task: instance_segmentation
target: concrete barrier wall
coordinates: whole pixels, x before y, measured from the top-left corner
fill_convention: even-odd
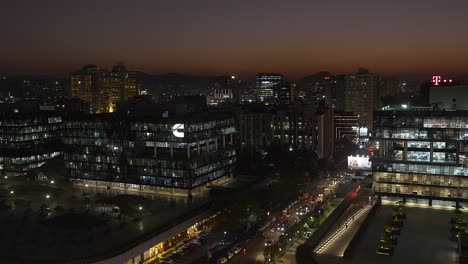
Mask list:
[[[304,244],[308,247],[312,249],[312,251],[317,247],[319,243],[323,238],[328,231],[336,222],[339,218],[346,210],[350,205],[352,201],[353,200],[348,197],[346,197],[335,209],[318,228],[314,231],[312,235]]]

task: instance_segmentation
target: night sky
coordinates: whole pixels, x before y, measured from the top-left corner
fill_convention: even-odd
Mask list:
[[[390,1],[362,0],[351,1],[277,0],[262,1],[248,0],[151,1],[83,0],[76,1],[60,0],[32,0],[28,1],[4,0],[0,9],[0,74],[38,74],[56,76],[67,76],[70,71],[79,69],[85,64],[96,64],[107,68],[118,62],[124,62],[128,68],[156,74],[172,72],[192,74],[233,74],[243,77],[250,77],[259,72],[273,71],[282,73],[291,78],[296,78],[323,70],[339,73],[353,72],[361,66],[382,74],[424,73],[459,74],[468,74],[468,0],[394,0]]]

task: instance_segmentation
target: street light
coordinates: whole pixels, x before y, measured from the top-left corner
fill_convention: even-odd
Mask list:
[[[52,181],[49,183],[54,184],[55,183],[54,180],[50,180]]]
[[[50,197],[50,195],[48,193],[46,196],[46,199],[49,199]]]
[[[139,206],[139,207],[140,212],[143,208],[142,206]]]
[[[7,179],[8,177],[9,176],[4,176],[4,179]]]
[[[14,191],[12,190],[11,189],[10,194],[14,194]]]

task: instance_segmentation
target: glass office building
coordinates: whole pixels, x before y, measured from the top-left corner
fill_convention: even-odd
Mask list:
[[[153,109],[142,112],[134,111],[128,111],[123,116],[121,112],[111,114],[91,115],[83,115],[71,117],[64,124],[63,142],[66,146],[64,158],[68,176],[78,182],[111,188],[145,191],[166,192],[182,192],[190,195],[194,191],[199,191],[208,184],[214,181],[233,176],[236,159],[236,131],[234,119],[230,114],[205,112],[173,113],[161,112]]]
[[[397,197],[414,202],[431,205],[435,204],[444,205],[453,205],[460,202],[468,202],[468,168],[467,164],[468,144],[468,111],[434,111],[430,110],[416,111],[408,107],[407,109],[375,111],[374,132],[372,139],[374,143],[373,169],[374,179],[374,191],[382,196]]]
[[[62,118],[59,114],[52,112],[43,112],[38,110],[33,112],[29,111],[23,111],[19,108],[16,108],[11,111],[4,111],[0,116],[0,174],[3,176],[18,176],[25,175],[32,170],[40,167],[49,160],[58,156],[61,154],[60,143],[60,133],[62,122]]]
[[[275,100],[274,91],[278,85],[280,85],[283,81],[283,77],[281,74],[275,73],[259,73],[256,77],[256,92],[257,100],[261,102],[268,102],[273,103]]]

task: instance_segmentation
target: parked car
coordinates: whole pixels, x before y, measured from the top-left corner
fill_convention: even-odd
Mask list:
[[[395,235],[390,234],[386,232],[384,232],[380,237],[380,241],[381,243],[394,244],[394,245],[398,243],[398,237]]]
[[[404,224],[402,219],[394,218],[391,223],[392,226],[403,227],[403,223]]]
[[[393,255],[393,247],[385,245],[381,245],[376,251],[377,254],[381,255],[385,255],[389,256]]]
[[[230,251],[228,251],[227,254],[227,258],[230,259],[234,256],[234,252]]]
[[[385,229],[386,232],[394,235],[395,234],[399,235],[400,233],[400,228],[396,226],[388,225],[387,226],[386,224]]]

